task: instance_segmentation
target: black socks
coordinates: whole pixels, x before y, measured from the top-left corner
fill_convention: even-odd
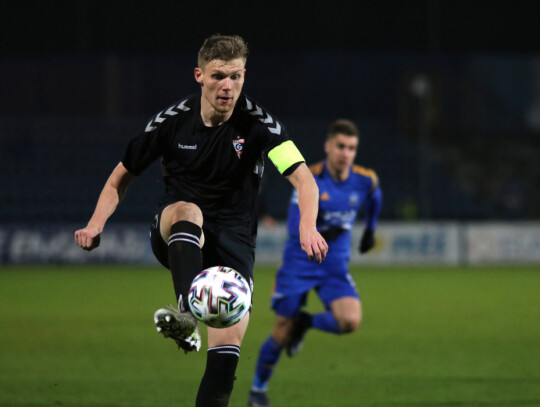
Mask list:
[[[206,369],[197,396],[196,407],[226,407],[229,401],[235,378],[235,373],[239,358],[240,352],[240,347],[233,345],[223,345],[208,349]]]
[[[169,250],[169,265],[172,275],[173,283],[178,304],[180,311],[189,310],[187,298],[191,283],[195,276],[202,271],[202,256],[200,244],[200,238],[202,234],[201,228],[197,225],[188,221],[179,221],[172,225],[168,242]]]

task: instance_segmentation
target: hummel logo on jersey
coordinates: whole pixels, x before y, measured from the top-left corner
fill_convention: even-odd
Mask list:
[[[320,196],[320,200],[323,201],[328,201],[330,200],[330,196],[327,192],[323,192]]]
[[[243,139],[237,139],[232,141],[234,149],[236,153],[238,158],[240,159],[243,151],[243,148],[245,140]]]
[[[183,111],[188,111],[191,109],[185,105],[186,99],[176,105],[171,106],[166,110],[160,112],[153,118],[148,122],[144,132],[150,132],[156,129],[158,124],[162,123],[164,121],[169,117],[178,114],[180,110]]]
[[[178,146],[179,149],[188,150],[196,150],[197,148],[197,144],[193,145],[187,145],[179,143]]]
[[[246,107],[250,114],[257,117],[259,121],[263,123],[268,125],[269,131],[274,134],[281,134],[281,127],[279,123],[273,119],[271,115],[263,111],[259,106],[255,105],[246,97]],[[271,128],[270,124],[273,126]]]

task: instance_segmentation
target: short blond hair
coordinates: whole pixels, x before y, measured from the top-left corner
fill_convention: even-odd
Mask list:
[[[241,58],[245,61],[247,60],[248,50],[247,43],[238,35],[227,36],[225,35],[215,34],[205,39],[198,53],[198,64],[199,68],[202,68],[211,61],[216,60],[229,61],[234,59]]]

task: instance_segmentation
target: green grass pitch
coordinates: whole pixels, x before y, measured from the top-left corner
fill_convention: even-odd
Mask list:
[[[352,270],[362,296],[364,317],[360,330],[352,334],[339,336],[310,331],[300,354],[292,360],[283,355],[271,383],[269,394],[274,407],[399,407],[465,407],[540,406],[540,270],[536,267],[425,267],[368,267]],[[117,407],[193,406],[198,384],[204,368],[206,346],[197,354],[185,355],[177,350],[173,341],[164,339],[155,332],[152,319],[153,311],[174,300],[168,271],[155,267],[119,266],[3,266],[0,270],[0,407]],[[257,267],[253,316],[244,342],[230,407],[245,406],[259,346],[270,332],[273,319],[269,307],[274,267]],[[321,309],[316,297],[311,295],[308,307],[314,311]]]

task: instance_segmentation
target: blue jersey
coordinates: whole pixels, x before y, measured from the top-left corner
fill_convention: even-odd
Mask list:
[[[272,299],[272,307],[277,314],[286,317],[293,317],[306,300],[307,293],[314,288],[327,310],[335,299],[346,297],[360,298],[348,269],[351,246],[351,231],[358,212],[363,205],[366,209],[366,229],[374,230],[382,202],[382,196],[376,175],[374,171],[355,165],[350,168],[349,177],[342,181],[335,181],[327,170],[326,163],[322,162],[310,167],[319,189],[319,207],[317,227],[328,243],[329,249],[326,257],[321,264],[310,260],[302,250],[299,239],[299,225],[300,217],[297,194],[293,193],[289,207],[288,224],[289,237],[284,252],[282,265],[277,273],[274,293]]]
[[[324,236],[326,231],[332,230],[340,230],[334,240],[326,238],[329,245],[328,255],[324,262],[331,263],[335,261],[341,262],[350,258],[351,236],[351,231],[359,210],[363,205],[379,187],[376,172],[354,164],[350,170],[349,176],[346,180],[340,181],[333,179],[326,166],[326,162],[321,162],[309,167],[319,188],[319,209],[317,223],[317,228]],[[295,189],[291,198],[287,224],[289,237],[284,254],[284,263],[293,260],[310,261],[301,248],[299,240],[299,226],[300,216],[297,193]],[[369,216],[370,212],[368,209],[366,217],[366,228],[375,230],[376,216]]]

